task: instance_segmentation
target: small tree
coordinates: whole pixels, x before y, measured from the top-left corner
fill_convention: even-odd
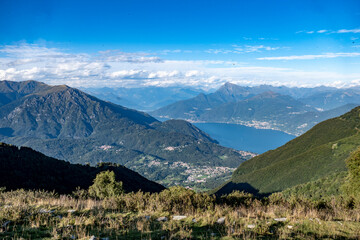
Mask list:
[[[343,189],[347,194],[360,198],[360,148],[359,148],[351,154],[351,156],[346,160],[346,164],[348,169],[348,176],[346,180],[347,180],[343,187]]]
[[[102,199],[114,196],[120,195],[124,192],[123,189],[123,184],[120,180],[120,182],[116,182],[115,177],[115,173],[112,171],[104,171],[97,174],[93,185],[89,187],[89,195],[97,198]]]

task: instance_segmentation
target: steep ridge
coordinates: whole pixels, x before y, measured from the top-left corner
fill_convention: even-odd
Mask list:
[[[9,81],[5,81],[0,81],[0,106],[2,106],[15,100],[25,96],[36,92],[44,91],[50,88],[50,86],[46,85],[46,84],[34,81],[17,82]]]
[[[230,182],[227,187],[225,186],[219,189],[217,193],[225,193],[236,189],[241,190],[241,184],[248,184],[261,193],[269,193],[282,190],[300,184],[319,179],[333,173],[344,171],[346,170],[345,160],[349,155],[353,151],[359,146],[360,138],[359,130],[360,126],[360,107],[357,107],[349,112],[339,117],[324,121],[317,125],[307,132],[284,145],[274,150],[269,151],[241,164],[233,174]],[[235,187],[228,188],[229,184]]]
[[[7,190],[13,190],[22,188],[27,189],[36,189],[52,191],[54,190],[59,193],[70,193],[78,188],[87,189],[93,182],[98,172],[109,170],[114,171],[117,181],[122,181],[124,190],[128,192],[141,190],[145,192],[159,192],[166,188],[158,184],[148,180],[135,172],[122,166],[118,166],[104,165],[100,167],[93,167],[76,164],[71,164],[67,162],[48,157],[27,147],[21,147],[11,146],[0,142],[0,187],[6,187]]]

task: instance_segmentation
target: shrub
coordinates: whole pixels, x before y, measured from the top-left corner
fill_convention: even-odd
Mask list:
[[[346,164],[348,169],[349,174],[348,175],[345,184],[343,185],[343,189],[345,193],[346,193],[350,196],[354,196],[356,199],[360,199],[360,148],[359,148],[351,154],[349,158],[346,160]]]
[[[124,191],[123,190],[123,186],[122,182],[116,182],[115,177],[115,173],[112,171],[103,171],[96,175],[96,178],[94,179],[94,183],[93,185],[89,187],[89,195],[96,198],[103,199],[110,197],[121,195]]]
[[[227,195],[223,195],[221,198],[222,202],[226,203],[228,205],[233,206],[237,206],[242,204],[246,205],[250,205],[252,202],[254,198],[253,194],[240,191],[233,191],[233,192]]]
[[[163,209],[175,213],[179,213],[201,211],[205,209],[210,209],[214,207],[215,198],[204,193],[196,193],[193,191],[179,186],[175,186],[163,191],[158,195],[159,201],[163,205]]]

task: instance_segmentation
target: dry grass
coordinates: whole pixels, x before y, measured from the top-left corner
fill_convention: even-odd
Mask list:
[[[0,193],[0,224],[11,222],[0,229],[0,239],[88,239],[93,235],[99,238],[118,239],[250,239],[258,238],[267,239],[320,239],[360,239],[360,207],[356,205],[349,206],[345,200],[334,199],[325,203],[308,201],[303,199],[289,199],[285,200],[278,196],[263,200],[258,200],[249,195],[238,193],[226,198],[216,199],[205,194],[199,194],[180,188],[173,188],[158,194],[130,193],[113,198],[102,200],[87,198],[78,198],[63,195],[59,196],[53,193],[20,190]],[[172,220],[173,215],[187,215],[185,219],[180,221]],[[157,222],[156,218],[166,216],[169,221]],[[225,217],[225,221],[222,225],[216,222],[221,217]],[[282,221],[276,221],[275,218],[287,218]]]

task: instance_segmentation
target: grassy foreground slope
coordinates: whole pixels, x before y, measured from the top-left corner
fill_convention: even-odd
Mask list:
[[[235,188],[231,189],[220,188],[217,193],[225,193],[231,190],[236,190],[237,185],[241,187],[244,182],[261,193],[269,193],[283,190],[293,186],[322,178],[332,173],[338,172],[346,170],[345,160],[349,155],[353,151],[359,146],[360,140],[359,127],[360,129],[360,108],[358,107],[342,116],[325,121],[317,125],[306,133],[277,149],[267,152],[241,164],[234,173],[230,182]]]
[[[218,199],[203,193],[198,193],[179,187],[172,187],[161,192],[152,194],[139,192],[123,194],[102,200],[90,198],[76,198],[70,195],[55,195],[47,192],[25,191],[0,192],[0,239],[127,239],[177,240],[184,239],[215,239],[219,240],[248,239],[359,239],[360,233],[360,204],[350,206],[344,201],[333,199],[326,203],[309,201],[305,199],[292,199],[288,201],[277,194],[273,197],[262,200],[255,199],[250,195],[237,192]]]

